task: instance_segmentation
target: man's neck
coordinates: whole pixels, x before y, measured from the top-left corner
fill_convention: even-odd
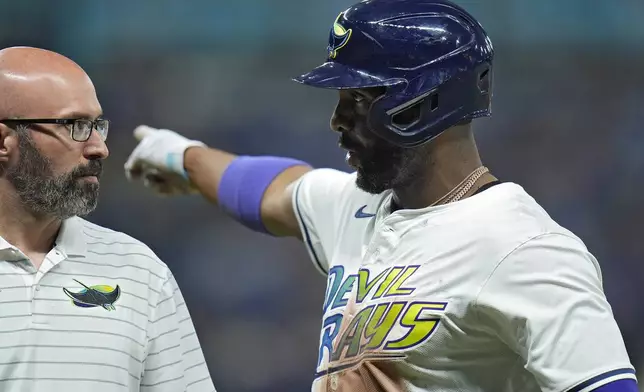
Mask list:
[[[457,127],[444,133],[428,146],[427,155],[431,158],[425,168],[425,172],[417,176],[413,182],[407,186],[394,190],[394,201],[400,208],[411,209],[418,209],[427,207],[435,203],[452,191],[482,165],[474,139],[469,126],[465,127]],[[476,192],[478,188],[496,179],[490,174],[485,172],[473,185],[463,198],[467,197]]]
[[[0,195],[0,232],[0,236],[9,243],[21,250],[24,254],[41,253],[47,254],[52,248],[62,223],[60,219],[48,216],[37,216],[25,209],[21,202],[14,196]]]
[[[481,166],[480,164],[459,168],[453,167],[447,171],[437,172],[430,174],[423,180],[419,180],[407,187],[394,190],[394,202],[399,208],[412,209],[418,209],[427,207],[437,202],[453,190],[473,172]],[[463,198],[465,198],[476,192],[477,189],[487,183],[496,180],[493,175],[486,173],[477,180]]]

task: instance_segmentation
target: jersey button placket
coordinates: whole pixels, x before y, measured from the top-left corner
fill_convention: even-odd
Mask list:
[[[40,316],[38,316],[37,311],[37,303],[39,295],[40,288],[38,283],[34,282],[32,286],[31,287],[31,305],[30,303],[31,308],[30,310],[31,316],[31,320],[33,324],[39,324],[41,323]]]
[[[41,302],[42,297],[47,290],[41,290],[41,284],[43,284],[43,280],[46,276],[38,273],[34,276],[34,280],[32,286],[31,310],[32,320],[33,324],[41,325],[48,324],[47,316],[42,313],[48,313],[46,309],[46,305]]]

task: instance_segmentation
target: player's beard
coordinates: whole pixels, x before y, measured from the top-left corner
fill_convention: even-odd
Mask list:
[[[80,180],[82,176],[93,175],[100,179],[102,171],[102,162],[98,160],[91,160],[88,165],[78,166],[70,172],[58,176],[54,175],[51,162],[47,157],[43,156],[34,143],[33,139],[26,132],[19,135],[19,146],[20,158],[16,165],[7,168],[6,177],[15,189],[17,195],[25,208],[37,217],[52,217],[63,220],[73,216],[84,216],[93,211],[97,206],[99,193],[99,182],[91,183]]]
[[[358,153],[359,166],[357,169],[357,174],[356,185],[365,192],[372,194],[378,194],[391,189],[398,189],[407,187],[420,180],[425,171],[429,161],[428,157],[424,155],[422,150],[418,148],[404,148],[382,143],[378,144],[364,153]]]

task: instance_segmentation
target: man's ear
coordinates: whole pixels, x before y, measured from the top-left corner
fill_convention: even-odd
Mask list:
[[[13,129],[6,125],[0,123],[0,165],[4,166],[8,163],[12,155],[17,154],[18,150],[19,141],[17,132]]]

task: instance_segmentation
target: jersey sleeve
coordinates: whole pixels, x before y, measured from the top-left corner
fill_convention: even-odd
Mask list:
[[[293,196],[293,205],[305,245],[312,260],[317,269],[324,275],[328,274],[330,254],[333,248],[339,223],[338,216],[338,207],[342,202],[342,195],[355,180],[353,175],[333,169],[315,169],[302,176],[295,185]]]
[[[591,392],[614,381],[629,379],[636,381],[634,369],[629,360],[622,336],[603,291],[599,266],[596,260],[579,239],[565,234],[544,234],[531,239],[515,249],[498,264],[477,295],[476,305],[481,325],[489,326],[492,332],[522,359],[523,365],[535,378],[544,392]]]

